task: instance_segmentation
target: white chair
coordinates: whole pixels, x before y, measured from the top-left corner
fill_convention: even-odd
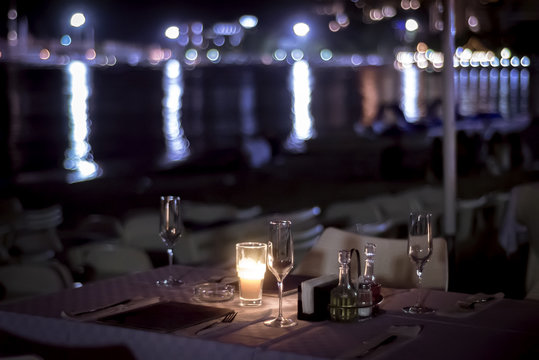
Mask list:
[[[99,214],[92,214],[83,218],[78,224],[75,231],[78,235],[92,241],[104,241],[117,240],[122,238],[124,234],[123,226],[119,218],[111,215]]]
[[[443,187],[437,186],[426,185],[406,190],[403,193],[404,196],[409,198],[422,209],[431,212],[433,215],[438,216],[443,213],[444,209],[444,192]]]
[[[182,201],[182,211],[185,223],[190,223],[196,226],[208,226],[215,224],[250,219],[260,215],[262,211],[261,206],[255,206],[244,208],[239,208],[233,205],[220,203],[213,203],[189,201]]]
[[[177,243],[174,251],[175,257],[179,263],[191,265],[229,265],[233,263],[235,258],[235,244],[239,242],[267,242],[269,221],[275,219],[283,219],[292,221],[292,228],[293,236],[311,230],[318,224],[317,219],[320,213],[320,207],[311,207],[294,211],[271,214],[244,221],[239,221],[224,225],[196,231],[186,231],[185,235]]]
[[[515,186],[511,192],[511,197],[508,211],[504,225],[504,232],[513,231],[513,233],[504,235],[512,235],[513,242],[506,241],[505,247],[509,254],[513,251],[516,251],[522,243],[523,238],[529,242],[529,250],[527,263],[525,285],[526,297],[539,300],[539,221],[538,217],[539,209],[539,183],[529,183]],[[522,233],[524,229],[525,234]]]
[[[73,278],[68,268],[64,265],[55,261],[46,261],[48,262],[11,264],[0,267],[0,301],[5,302],[15,301],[33,296],[50,293],[69,288],[73,286]]]
[[[403,239],[394,239],[366,236],[330,227],[325,229],[317,242],[293,271],[293,274],[313,276],[318,276],[338,273],[338,264],[337,257],[339,249],[349,249],[356,248],[361,252],[367,243],[376,243],[376,261],[374,270],[376,279],[385,287],[400,288],[412,288],[417,286],[417,280],[415,266],[407,256],[407,241]],[[423,286],[427,288],[447,290],[448,284],[448,266],[447,245],[444,238],[433,238],[433,253],[429,262],[425,267],[423,275]]]
[[[130,212],[125,216],[123,224],[123,242],[127,245],[148,251],[152,251],[165,252],[165,247],[159,236],[160,217],[159,208],[153,209],[144,209],[134,210]]]
[[[380,223],[386,220],[383,215],[381,208],[376,204],[371,201],[365,200],[351,200],[349,201],[340,201],[332,203],[325,208],[322,214],[322,222],[327,226],[338,226],[344,228],[350,228],[358,224],[375,224]]]
[[[148,254],[143,250],[128,246],[118,244],[100,243],[90,243],[70,248],[67,252],[67,259],[69,266],[74,273],[79,273],[83,275],[87,281],[91,281],[113,277],[136,272],[148,270],[153,268],[151,260]]]
[[[15,232],[13,247],[19,254],[22,261],[33,261],[50,259],[63,250],[63,245],[58,234],[57,228],[63,221],[63,215],[61,206],[57,204],[51,206],[39,209],[25,209]]]
[[[462,243],[469,242],[473,236],[475,234],[486,226],[485,224],[482,212],[489,203],[487,194],[478,198],[468,199],[457,199],[457,226],[456,239],[457,243]]]

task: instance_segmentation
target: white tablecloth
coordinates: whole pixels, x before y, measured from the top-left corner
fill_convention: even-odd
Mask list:
[[[337,358],[353,347],[387,332],[394,325],[419,325],[423,329],[417,337],[395,342],[376,351],[371,358],[428,358],[445,359],[466,358],[512,359],[539,354],[539,302],[520,300],[501,299],[492,301],[470,313],[455,312],[457,300],[467,298],[468,294],[434,291],[427,291],[426,304],[439,310],[435,315],[409,315],[402,312],[402,306],[413,304],[416,296],[415,290],[383,289],[384,299],[380,306],[380,314],[369,320],[352,324],[298,321],[298,326],[285,329],[267,328],[262,321],[274,317],[277,311],[277,298],[265,296],[261,308],[240,308],[238,299],[210,305],[232,308],[239,312],[233,323],[203,335],[195,335],[197,326],[166,334],[64,319],[60,317],[61,310],[78,311],[114,302],[129,297],[160,297],[165,300],[192,301],[192,285],[221,273],[218,269],[202,269],[174,266],[175,273],[182,276],[187,283],[179,290],[156,287],[153,281],[163,278],[168,270],[164,268],[89,284],[79,288],[0,306],[0,329],[32,339],[51,344],[78,346],[117,344],[124,344],[140,359],[207,359],[302,359]],[[284,298],[284,314],[296,317],[298,295],[290,295]]]

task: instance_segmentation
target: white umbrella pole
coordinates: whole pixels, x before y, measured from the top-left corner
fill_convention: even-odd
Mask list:
[[[455,122],[455,94],[453,56],[455,49],[454,41],[455,39],[455,0],[444,0],[444,20],[443,43],[444,62],[443,75],[443,160],[444,196],[444,226],[445,236],[448,242],[448,246],[449,254],[453,261],[455,260],[456,207],[456,182],[457,177],[456,164],[456,145]]]

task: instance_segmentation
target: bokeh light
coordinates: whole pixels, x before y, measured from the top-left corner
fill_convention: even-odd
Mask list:
[[[176,39],[179,37],[180,33],[179,27],[175,26],[169,26],[165,31],[165,36],[170,39]]]
[[[256,16],[252,15],[244,15],[240,17],[239,21],[240,25],[246,29],[251,29],[257,26],[258,22],[258,18]]]
[[[83,14],[79,12],[78,13],[74,13],[71,18],[70,21],[71,26],[76,27],[80,27],[84,24],[86,20],[84,14]]]
[[[303,22],[298,22],[300,23],[296,23],[293,27],[293,30],[296,35],[300,37],[304,37],[305,36],[309,33],[310,29],[309,25]]]

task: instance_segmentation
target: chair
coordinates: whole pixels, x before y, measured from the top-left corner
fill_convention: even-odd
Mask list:
[[[19,199],[14,197],[0,198],[0,264],[9,262],[10,259],[9,250],[13,244],[14,240],[15,231],[22,217],[23,211],[22,205]]]
[[[315,224],[315,225],[307,229],[299,231],[293,231],[292,236],[293,236],[294,252],[294,262],[297,266],[312,247],[318,240],[324,229],[324,226],[321,224]]]
[[[189,265],[230,265],[234,262],[235,256],[235,244],[239,242],[267,242],[269,221],[275,219],[284,219],[292,221],[292,233],[294,237],[298,234],[303,233],[319,224],[317,219],[320,213],[320,208],[316,206],[299,210],[262,216],[251,219],[195,231],[186,231],[185,235],[177,243],[174,251],[175,257],[179,263]]]
[[[122,239],[124,230],[121,222],[116,216],[101,214],[91,214],[82,219],[77,226],[76,231],[78,233],[82,236],[89,239],[87,240],[102,241]]]
[[[457,230],[455,235],[456,237],[457,243],[463,243],[468,241],[480,230],[485,227],[485,223],[482,211],[489,205],[489,200],[487,195],[480,196],[482,197],[471,199],[457,199]]]
[[[322,214],[322,222],[327,226],[341,227],[342,228],[352,227],[358,224],[373,224],[382,222],[385,220],[380,207],[376,204],[370,201],[364,200],[359,200],[357,201],[340,201],[329,204]]]
[[[522,242],[522,237],[519,238],[519,232],[522,236],[522,231],[521,226],[524,226],[526,233],[524,238],[529,242],[529,250],[526,270],[525,289],[527,298],[535,298],[539,301],[539,222],[537,217],[539,206],[539,183],[529,183],[516,186],[512,189],[510,203],[508,206],[510,210],[506,215],[505,226],[504,231],[512,230],[515,244],[506,244],[506,250],[515,251]]]
[[[415,266],[407,256],[407,241],[403,239],[395,239],[366,236],[330,227],[325,229],[318,241],[305,256],[300,264],[292,272],[299,275],[318,276],[338,273],[337,253],[341,249],[350,249],[354,248],[362,250],[367,243],[376,243],[376,254],[375,275],[378,281],[385,287],[400,288],[411,288],[417,286],[417,282]],[[448,266],[447,245],[444,238],[433,238],[433,253],[429,262],[426,266],[423,275],[423,286],[427,288],[447,290],[448,284]]]
[[[11,264],[0,267],[0,301],[5,302],[19,300],[28,297],[59,291],[73,286],[73,278],[68,268],[64,265],[55,261],[46,261],[48,262]]]
[[[127,245],[133,246],[147,251],[165,252],[165,247],[159,236],[160,217],[159,208],[155,209],[141,209],[132,211],[127,214],[124,220],[123,242]]]
[[[202,227],[216,224],[249,219],[253,218],[261,214],[262,208],[259,206],[255,206],[247,208],[239,208],[233,205],[218,203],[206,203],[190,201],[182,201],[182,209],[184,220],[185,222],[194,226]]]
[[[63,250],[63,245],[57,231],[58,226],[63,223],[63,215],[61,206],[58,204],[47,207],[38,209],[24,209],[21,220],[18,225],[15,234],[13,242],[12,251],[24,261],[33,261],[50,259]]]
[[[140,249],[120,244],[104,243],[90,243],[70,248],[67,253],[67,259],[69,266],[74,273],[81,274],[84,280],[91,281],[102,279],[148,270],[153,268],[152,262],[148,254]]]
[[[444,192],[443,187],[426,185],[419,187],[410,189],[403,192],[403,196],[410,198],[414,203],[418,204],[420,208],[428,211],[432,213],[433,215],[438,216],[443,213],[444,209]]]

